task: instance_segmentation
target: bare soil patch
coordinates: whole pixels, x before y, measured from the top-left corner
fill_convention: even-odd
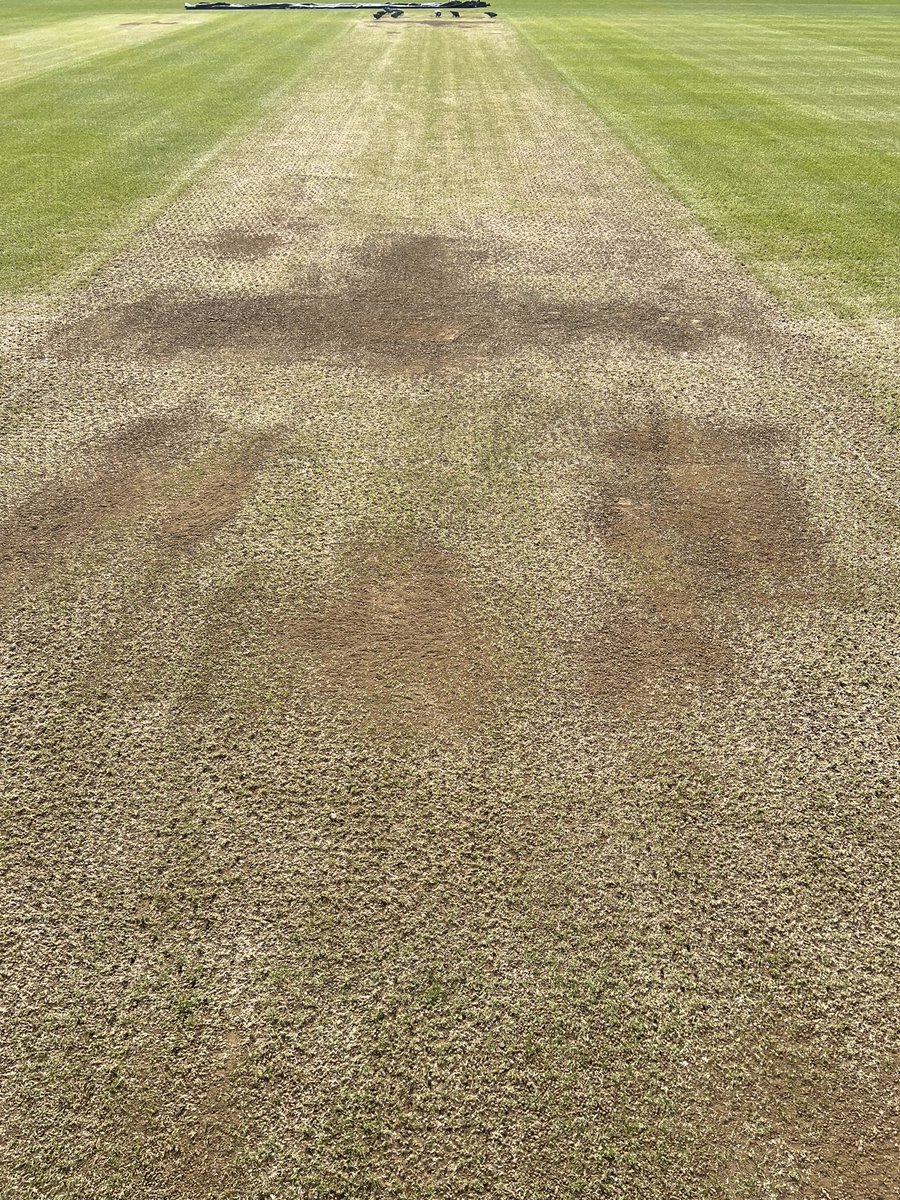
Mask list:
[[[217,236],[205,242],[205,247],[218,257],[238,261],[255,260],[267,257],[276,248],[282,244],[282,238],[275,232],[255,232],[237,227],[222,230]]]
[[[166,460],[176,453],[187,426],[187,416],[179,412],[141,418],[105,440],[99,449],[97,465],[82,476],[49,482],[11,513],[0,526],[0,561],[20,567],[45,566],[56,554],[101,528],[117,523],[145,507],[148,477],[163,472]]]
[[[692,349],[725,334],[743,336],[748,331],[727,315],[695,311],[673,298],[670,308],[658,302],[628,301],[551,303],[503,297],[486,268],[500,250],[448,237],[427,235],[373,243],[350,255],[348,276],[332,282],[309,278],[291,290],[268,294],[241,293],[173,299],[155,294],[85,319],[60,335],[56,347],[64,353],[127,351],[162,358],[192,352],[241,355],[286,362],[331,358],[378,368],[421,371],[470,366],[522,347],[561,347],[588,338],[648,345],[672,352]],[[264,235],[235,229],[224,235],[223,252],[232,257],[252,257],[271,248]]]
[[[96,464],[72,478],[49,482],[13,510],[0,525],[0,561],[9,580],[35,569],[46,569],[56,557],[103,534],[153,519],[153,534],[159,546],[187,552],[216,533],[234,517],[276,442],[266,433],[243,437],[236,446],[226,435],[211,448],[198,454],[194,437],[201,422],[183,412],[139,419],[103,441],[97,448]]]
[[[231,1196],[238,1174],[235,1160],[246,1138],[246,1100],[251,1088],[248,1057],[239,1037],[228,1030],[217,1047],[210,1029],[203,1066],[179,1078],[166,1077],[166,1065],[159,1056],[135,1050],[116,1065],[120,1087],[104,1115],[107,1144],[126,1149],[132,1161],[141,1163],[149,1157],[167,1195],[189,1194],[197,1198]],[[108,1179],[117,1156],[100,1153],[81,1168],[98,1187]]]
[[[252,1087],[247,1077],[250,1067],[247,1054],[233,1030],[224,1035],[218,1056],[209,1064],[207,1075],[190,1081],[190,1119],[183,1122],[177,1157],[168,1165],[173,1189],[188,1186],[192,1195],[212,1198],[221,1196],[224,1186],[236,1183],[240,1176],[236,1161],[246,1136],[243,1106]]]
[[[672,419],[608,434],[601,443],[612,469],[612,483],[602,495],[591,517],[594,529],[612,548],[630,553],[654,592],[668,592],[673,584],[702,591],[704,595],[743,599],[750,593],[782,594],[815,562],[819,543],[810,527],[801,493],[768,454],[764,462],[752,459],[754,452],[775,450],[779,440],[776,431],[752,429],[737,430]]]
[[[890,1200],[895,1196],[900,1172],[900,1099],[895,1080],[882,1079],[876,1089],[857,1080],[838,1075],[812,1060],[807,1049],[787,1041],[754,1047],[741,1067],[741,1087],[731,1084],[713,1105],[714,1144],[719,1148],[719,1179],[729,1196],[746,1194],[747,1186],[766,1178],[789,1173],[802,1176],[791,1193],[801,1200],[817,1200],[826,1195],[846,1200]]]
[[[604,435],[600,451],[609,476],[586,513],[589,531],[619,563],[631,581],[627,601],[596,629],[587,650],[596,687],[618,698],[645,699],[657,693],[676,700],[686,691],[714,680],[730,667],[728,631],[737,610],[801,602],[809,594],[810,574],[820,561],[821,542],[810,526],[801,492],[773,461],[778,435],[772,430],[736,430],[676,420],[663,420]]]
[[[169,498],[160,511],[155,532],[157,539],[178,550],[189,551],[213,536],[234,519],[252,489],[257,477],[277,447],[277,437],[268,433],[258,433],[245,439],[236,447],[216,448],[192,461],[177,481]]]
[[[326,599],[321,608],[290,616],[278,634],[276,652],[285,663],[306,664],[322,674],[339,699],[358,713],[366,727],[383,734],[439,736],[474,730],[483,712],[487,661],[457,560],[451,552],[429,545],[400,542],[349,549],[344,560],[348,583],[339,595]]]

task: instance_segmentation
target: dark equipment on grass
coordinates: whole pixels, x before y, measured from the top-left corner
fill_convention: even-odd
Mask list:
[[[399,0],[395,3],[353,2],[349,0],[322,3],[287,0],[274,0],[256,3],[235,3],[224,0],[201,0],[201,2],[185,3],[184,9],[210,11],[287,10],[375,10],[376,20],[385,15],[396,17],[408,10],[430,10],[441,16],[441,9],[456,10],[488,9],[489,0],[433,0]],[[486,12],[487,17],[496,17],[496,12]],[[453,10],[452,15],[458,17],[459,13]]]

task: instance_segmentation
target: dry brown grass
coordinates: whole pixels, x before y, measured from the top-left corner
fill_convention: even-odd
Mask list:
[[[354,24],[293,98],[57,314],[20,314],[8,333],[15,388],[7,408],[4,524],[4,830],[2,1103],[4,1195],[107,1200],[286,1197],[889,1198],[896,1173],[897,952],[896,601],[888,437],[865,398],[866,351],[841,331],[792,321],[662,194],[569,91],[542,71],[510,30],[484,23],[458,39],[398,21],[399,28]]]

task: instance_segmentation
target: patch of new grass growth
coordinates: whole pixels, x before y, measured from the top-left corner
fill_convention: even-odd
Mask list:
[[[5,119],[0,130],[0,156],[5,164],[6,185],[0,198],[0,223],[7,252],[0,268],[0,291],[9,294],[46,288],[81,261],[92,262],[112,251],[140,219],[146,219],[230,133],[251,126],[268,100],[302,69],[315,49],[341,32],[341,20],[295,20],[293,14],[217,14],[133,48],[86,58],[67,67],[40,74],[3,90]],[[59,21],[60,39],[64,42],[69,21]],[[69,17],[90,8],[65,8]],[[33,10],[34,22],[41,23],[40,5]],[[149,19],[139,9],[133,20]]]
[[[697,212],[703,222],[776,290],[809,311],[831,310],[855,318],[899,313],[897,228],[900,223],[900,170],[896,137],[900,75],[900,29],[894,5],[843,3],[822,6],[788,0],[776,3],[723,5],[684,0],[671,3],[565,0],[550,11],[537,0],[513,0],[514,23],[544,57],[548,58],[665,183]]]

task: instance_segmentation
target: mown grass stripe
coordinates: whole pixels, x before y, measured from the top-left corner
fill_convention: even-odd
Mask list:
[[[645,33],[638,33],[617,22],[601,22],[602,27],[641,42],[652,48],[658,69],[658,77],[672,78],[675,73],[666,69],[666,60],[683,64],[698,74],[711,77],[717,84],[717,102],[724,103],[730,112],[750,111],[755,115],[770,114],[775,120],[779,119],[779,109],[794,110],[822,123],[827,137],[833,134],[833,126],[838,122],[849,120],[859,121],[864,129],[854,131],[854,136],[876,144],[886,142],[893,147],[897,142],[894,122],[884,133],[892,135],[885,137],[872,132],[873,122],[869,116],[850,117],[841,112],[802,99],[785,90],[782,86],[769,83],[763,88],[749,79],[740,79],[752,73],[732,63],[716,65],[698,59],[695,53],[685,52],[682,48],[660,51],[653,37]],[[695,90],[698,95],[710,90],[698,82]]]
[[[99,55],[130,49],[144,42],[175,33],[189,23],[183,16],[163,11],[158,13],[122,14],[103,17],[65,20],[35,27],[32,31],[8,34],[0,38],[0,87],[7,87],[37,74],[66,67]]]
[[[301,71],[310,54],[345,28],[342,22],[248,22],[232,18],[227,22],[211,22],[162,40],[56,71],[10,87],[4,95],[5,120],[0,131],[0,154],[7,170],[7,186],[0,198],[0,220],[6,252],[0,271],[0,291],[10,294],[46,289],[86,256],[93,262],[118,245],[116,230],[130,230],[139,218],[145,218],[226,136],[251,125],[268,99]]]
[[[616,3],[564,7],[553,20],[541,14],[531,0],[515,0],[514,23],[540,53],[569,81],[671,190],[693,207],[705,224],[783,296],[807,311],[830,311],[860,319],[900,312],[896,231],[900,213],[900,177],[890,71],[873,81],[864,59],[843,62],[830,50],[804,53],[804,46],[788,37],[762,54],[755,31],[749,38],[740,26],[755,9],[737,5],[730,13],[693,4],[629,7]],[[860,6],[833,6],[851,30],[859,21]],[[787,4],[763,12],[788,16],[800,6]]]

